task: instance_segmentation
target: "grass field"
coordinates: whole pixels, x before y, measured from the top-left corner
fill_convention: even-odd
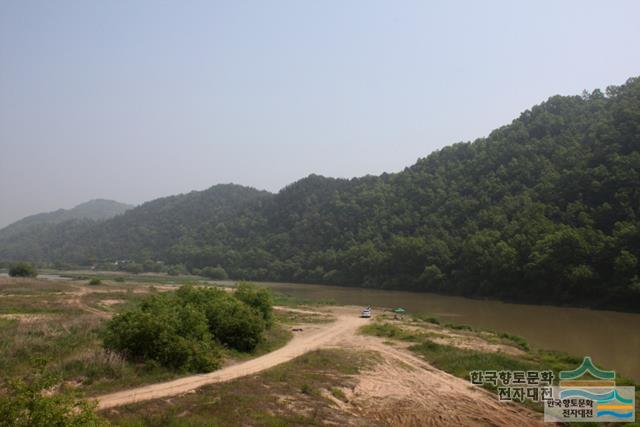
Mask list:
[[[111,391],[176,378],[179,374],[153,363],[132,363],[115,354],[107,352],[101,346],[101,333],[105,321],[115,313],[133,305],[151,293],[173,289],[165,284],[113,281],[102,277],[100,285],[90,285],[88,279],[78,279],[70,281],[57,281],[0,277],[0,371],[3,379],[26,377],[38,359],[46,360],[48,370],[58,375],[63,381],[62,387],[89,396]],[[242,353],[230,350],[223,350],[223,365],[258,356],[286,344],[292,336],[287,327],[277,322],[268,332],[265,340],[251,353]]]

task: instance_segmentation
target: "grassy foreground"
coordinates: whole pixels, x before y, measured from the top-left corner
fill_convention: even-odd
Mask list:
[[[193,393],[171,399],[159,400],[123,407],[103,413],[114,425],[130,427],[165,426],[173,427],[182,426],[239,426],[243,425],[262,426],[318,426],[327,424],[346,425],[357,421],[354,416],[340,411],[329,404],[331,399],[344,399],[342,389],[354,386],[353,376],[376,361],[376,356],[370,353],[339,350],[314,351],[257,375],[228,382],[206,386]]]
[[[115,313],[133,306],[148,295],[161,292],[158,287],[151,284],[120,282],[103,280],[97,285],[90,285],[88,280],[62,282],[34,279],[0,278],[0,369],[2,380],[27,377],[41,360],[46,360],[46,371],[61,379],[60,389],[74,392],[79,395],[90,396],[117,390],[176,378],[181,374],[156,363],[132,362],[104,349],[101,337],[105,322]],[[230,349],[222,349],[222,365],[255,357],[281,347],[291,339],[292,335],[287,326],[277,321],[273,327],[266,331],[264,340],[251,352],[240,352]]]

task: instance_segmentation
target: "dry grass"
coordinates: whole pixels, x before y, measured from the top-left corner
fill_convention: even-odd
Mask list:
[[[34,278],[22,278],[0,277],[0,298],[9,295],[32,295],[58,293],[72,291],[73,287],[63,282],[52,282],[47,280]]]
[[[106,411],[105,415],[116,425],[127,426],[218,426],[244,425],[261,426],[360,425],[377,426],[375,421],[363,419],[343,411],[336,404],[334,395],[345,396],[336,390],[350,389],[356,386],[355,375],[380,360],[374,353],[337,350],[314,351],[257,375],[201,388],[197,392],[173,398],[132,405]]]
[[[179,374],[152,363],[142,364],[131,363],[114,354],[108,353],[102,348],[100,335],[106,320],[113,314],[137,302],[149,293],[173,289],[164,285],[120,283],[104,281],[99,285],[88,285],[88,281],[73,281],[57,282],[46,280],[9,278],[1,277],[0,284],[0,369],[2,379],[27,376],[37,359],[47,359],[49,370],[59,375],[63,380],[63,386],[73,388],[82,394],[93,395],[175,378]],[[291,333],[286,329],[277,326],[270,330],[266,340],[250,355],[226,352],[226,363],[257,356],[284,345],[291,337]]]
[[[306,313],[296,312],[285,310],[275,310],[274,314],[276,321],[280,322],[280,323],[292,325],[306,323],[328,323],[334,321],[335,317],[328,313],[327,314],[321,313]]]

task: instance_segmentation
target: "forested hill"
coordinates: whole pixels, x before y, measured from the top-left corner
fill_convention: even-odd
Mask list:
[[[90,201],[80,204],[70,209],[59,209],[55,211],[31,215],[0,229],[0,241],[18,233],[26,231],[30,228],[45,224],[57,224],[71,220],[93,220],[98,221],[112,218],[132,208],[133,206],[115,201],[103,199],[95,199]]]
[[[130,259],[150,259],[159,260],[166,256],[168,250],[181,239],[187,239],[202,228],[213,227],[228,220],[246,208],[249,202],[259,202],[262,198],[272,196],[270,193],[236,185],[215,185],[207,190],[157,199],[128,210],[121,215],[99,222],[84,218],[77,218],[57,223],[39,223],[29,227],[22,227],[7,238],[0,232],[0,261],[29,260],[41,263],[89,264],[98,261]]]
[[[640,79],[634,77],[624,85],[577,96],[555,96],[525,112],[513,122],[472,143],[458,143],[431,154],[399,173],[345,180],[312,175],[289,186],[274,195],[232,185],[206,202],[190,195],[175,197],[166,209],[167,199],[151,202],[114,219],[85,229],[59,231],[29,244],[49,248],[37,261],[87,262],[127,258],[160,260],[193,270],[209,266],[222,266],[232,278],[358,285],[370,287],[444,292],[473,296],[491,296],[529,301],[586,304],[640,310]],[[0,259],[33,258],[38,250],[8,249],[0,241]]]

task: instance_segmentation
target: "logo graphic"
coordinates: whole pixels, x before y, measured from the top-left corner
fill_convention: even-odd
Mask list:
[[[595,366],[591,358],[587,356],[583,360],[580,366],[573,370],[559,372],[559,386],[553,386],[553,398],[545,403],[545,421],[554,422],[560,421],[627,422],[633,422],[635,418],[635,388],[627,386],[616,386],[616,371],[605,371]]]

